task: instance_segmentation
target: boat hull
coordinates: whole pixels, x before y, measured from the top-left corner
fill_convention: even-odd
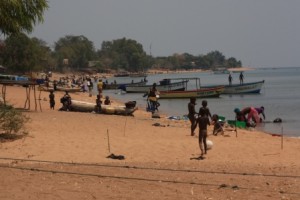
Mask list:
[[[263,81],[255,82],[240,84],[236,84],[229,86],[230,85],[225,86],[225,88],[223,94],[256,94],[260,93],[262,87],[264,83],[264,79]]]
[[[242,84],[224,85],[225,87],[223,92],[221,93],[223,94],[227,94],[231,95],[236,94],[259,94],[264,83],[264,79],[263,81],[255,82],[246,83]],[[210,88],[217,87],[217,85],[214,85],[210,86],[204,86],[201,88]]]
[[[208,98],[219,97],[220,95],[224,90],[224,86],[218,86],[220,87],[215,87],[203,89],[194,90],[180,91],[169,91],[161,92],[160,95],[159,99],[169,99],[188,98]]]
[[[103,89],[107,90],[112,89],[118,89],[123,86],[125,87],[130,86],[141,86],[146,85],[146,82],[144,81],[142,82],[132,83],[128,83],[112,84],[105,84],[103,88]]]
[[[182,82],[177,82],[165,85],[157,85],[156,88],[159,92],[166,91],[184,91],[186,88],[185,83],[186,85],[187,81],[180,81]],[[145,85],[143,86],[126,86],[126,92],[129,93],[145,93],[149,92],[150,88],[152,88],[152,85]]]
[[[137,110],[137,107],[131,108],[126,108],[126,106],[116,106],[106,105],[102,105],[101,108],[101,114],[106,114],[125,115],[130,115]],[[91,112],[95,111],[96,105],[95,103],[86,102],[82,101],[75,100],[71,100],[71,104],[70,109],[71,111],[84,112]]]

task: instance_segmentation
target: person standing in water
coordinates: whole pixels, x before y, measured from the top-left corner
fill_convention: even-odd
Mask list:
[[[240,84],[243,84],[244,76],[242,71],[239,76]]]
[[[232,81],[233,79],[231,74],[230,72],[228,77],[229,85],[232,85]]]

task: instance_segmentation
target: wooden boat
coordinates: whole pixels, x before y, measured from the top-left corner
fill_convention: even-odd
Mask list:
[[[145,73],[130,73],[129,76],[132,77],[147,77],[147,74]]]
[[[116,74],[114,74],[114,77],[128,77],[129,75],[129,73],[125,71],[122,71]]]
[[[164,91],[160,92],[159,98],[162,99],[167,99],[184,98],[193,98],[191,97],[198,98],[206,98],[219,97],[220,95],[224,90],[224,86],[219,86],[217,87],[208,88],[191,90],[179,91]]]
[[[70,87],[67,87],[57,86],[56,90],[59,91],[65,91],[66,93],[66,91],[71,93],[74,92],[79,92],[83,89],[80,87],[72,87],[74,88]]]
[[[186,82],[187,84],[188,80],[183,80],[175,82],[172,82],[170,81],[174,79],[162,79],[164,80],[160,81],[160,84],[156,85],[156,87],[159,92],[164,91],[184,91],[186,88]],[[134,86],[129,86],[131,85],[127,86],[126,87],[126,92],[129,93],[145,93],[149,92],[149,91],[152,86],[152,85]]]
[[[137,110],[137,107],[132,108],[128,108],[125,106],[117,106],[105,105],[101,105],[101,114],[106,114],[125,115],[130,115]],[[95,111],[96,104],[94,103],[87,102],[75,100],[71,100],[70,110],[72,111],[85,112],[91,112]]]
[[[120,89],[120,87],[124,87],[126,88],[128,86],[141,86],[146,84],[147,80],[145,82],[144,80],[139,82],[134,83],[130,82],[132,83],[125,83],[113,84],[115,83],[107,84],[106,83],[103,85],[103,89],[107,90],[108,89]]]
[[[70,93],[76,92],[80,92],[82,89],[79,87],[68,88],[68,87],[57,86],[56,91],[62,91],[66,92],[66,91]],[[38,88],[38,90],[43,91],[54,91],[54,88],[52,87],[48,87],[41,85]]]
[[[262,81],[246,83],[242,84],[239,84],[225,85],[224,92],[223,90],[222,94],[256,94],[260,93],[262,87],[264,83],[264,80],[262,80]],[[218,86],[216,85],[214,86],[204,86],[201,88],[210,88]]]

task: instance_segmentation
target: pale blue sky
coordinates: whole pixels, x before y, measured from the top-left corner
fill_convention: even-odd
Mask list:
[[[243,62],[244,66],[257,67],[271,67],[300,66],[300,0],[49,0],[49,8],[44,17],[44,23],[36,26],[34,32],[29,36],[34,36],[44,40],[51,46],[60,38],[66,35],[83,35],[93,42],[96,49],[100,49],[103,41],[109,41],[125,37],[136,41],[142,44],[145,51],[149,54],[151,45],[151,52],[153,56],[167,56],[176,53],[182,53],[186,52],[195,55],[205,54],[211,51],[218,50],[227,57],[234,57]]]

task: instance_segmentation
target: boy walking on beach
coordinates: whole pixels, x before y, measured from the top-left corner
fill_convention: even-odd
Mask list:
[[[55,101],[55,96],[53,92],[54,91],[50,91],[49,97],[50,103],[50,109],[53,109],[54,111]]]
[[[203,159],[203,154],[206,154],[207,152],[207,146],[206,142],[207,134],[207,125],[211,125],[210,124],[208,117],[204,108],[200,108],[199,115],[200,115],[197,121],[198,121],[199,127],[199,145],[201,152],[200,159]],[[204,144],[204,149],[203,147]]]

